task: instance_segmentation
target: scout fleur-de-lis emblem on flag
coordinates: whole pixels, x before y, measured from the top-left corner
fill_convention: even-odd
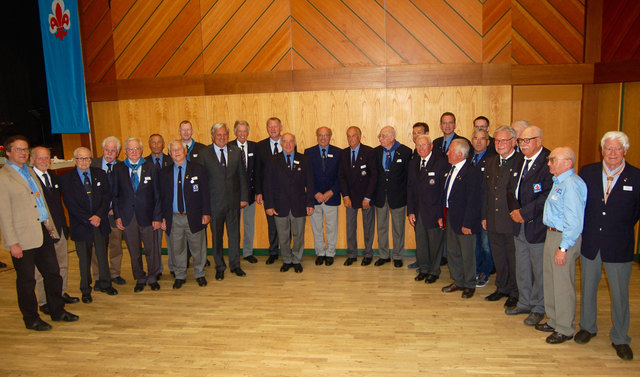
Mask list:
[[[49,31],[61,40],[67,35],[67,31],[70,27],[70,11],[67,9],[65,9],[64,0],[56,0],[52,2],[52,14],[49,14]]]

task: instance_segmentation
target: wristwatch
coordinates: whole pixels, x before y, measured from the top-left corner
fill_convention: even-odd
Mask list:
[[[559,247],[559,250],[564,253],[568,252],[567,251],[567,249],[562,247]]]

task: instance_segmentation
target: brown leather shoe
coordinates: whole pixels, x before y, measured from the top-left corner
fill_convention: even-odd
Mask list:
[[[451,283],[451,284],[442,288],[442,292],[445,293],[449,293],[461,290],[464,288],[459,287],[453,283]]]
[[[613,348],[615,349],[618,356],[620,358],[623,360],[632,360],[633,358],[633,353],[629,345],[627,344],[622,344],[616,345],[612,343]]]
[[[572,336],[568,336],[554,331],[553,333],[546,338],[546,342],[550,344],[559,344],[572,339],[574,337]]]
[[[464,288],[463,292],[461,296],[464,299],[472,298],[475,292],[475,288]]]

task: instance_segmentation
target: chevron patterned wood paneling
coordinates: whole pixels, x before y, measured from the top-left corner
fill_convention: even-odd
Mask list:
[[[602,39],[602,53],[601,58],[603,62],[619,61],[627,59],[636,59],[640,58],[640,1],[634,0],[617,0],[615,1],[604,1],[603,6]]]

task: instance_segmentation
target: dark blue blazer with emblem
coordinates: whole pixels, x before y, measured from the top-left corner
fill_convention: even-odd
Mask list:
[[[447,214],[448,221],[456,234],[462,234],[462,227],[469,228],[474,235],[481,231],[481,214],[482,174],[479,169],[466,162],[458,173],[452,185],[449,195]],[[452,165],[447,165],[447,170],[444,175],[442,202],[444,204],[446,197],[446,189],[444,186],[448,174]]]
[[[587,258],[593,260],[599,251],[603,262],[616,263],[632,262],[635,246],[635,234],[634,227],[640,217],[640,170],[627,163],[611,191],[606,204],[604,202],[604,192],[602,176],[602,163],[595,163],[582,167],[580,175],[585,182],[588,190],[582,238],[581,254]]]
[[[437,220],[443,218],[442,193],[446,173],[449,165],[442,159],[438,159],[433,152],[426,165],[425,169],[421,170],[420,165],[422,160],[420,156],[412,160],[409,167],[409,171],[407,191],[407,214],[421,215],[425,229],[431,229],[439,227]]]
[[[39,176],[43,190],[43,193],[49,209],[53,221],[59,234],[66,238],[68,235],[66,216],[62,205],[61,190],[59,178],[53,170],[49,169],[47,171],[52,188],[48,188]]]
[[[407,205],[407,189],[408,171],[409,163],[412,158],[412,150],[405,145],[401,144],[394,154],[389,172],[385,172],[382,164],[384,157],[384,148],[378,145],[374,150],[374,154],[376,158],[376,167],[378,170],[377,179],[376,196],[374,202],[377,207],[382,207],[387,199],[390,208],[393,209],[399,208]]]
[[[289,169],[283,153],[279,153],[272,156],[266,167],[265,183],[264,188],[264,205],[265,209],[273,208],[277,212],[279,217],[287,217],[290,211],[294,217],[302,217],[306,216],[306,207],[314,207],[314,186],[312,166],[307,157],[303,154],[295,152],[293,160],[293,170]]]
[[[330,190],[333,192],[333,196],[326,202],[327,205],[334,206],[339,206],[341,201],[340,194],[340,186],[338,176],[340,157],[340,149],[332,145],[329,145],[326,152],[327,156],[325,163],[325,167],[324,172],[322,166],[322,156],[318,145],[305,149],[304,154],[311,163],[313,169],[314,179],[314,195],[317,193],[324,193]],[[314,199],[315,206],[321,203]]]
[[[141,168],[141,172],[139,184],[136,191],[134,192],[128,168],[125,163],[116,164],[113,170],[112,185],[112,195],[114,215],[115,219],[120,218],[124,226],[128,226],[135,215],[139,226],[151,226],[153,221],[162,221],[159,186],[159,170],[154,164],[149,161],[145,161]]]
[[[351,148],[347,147],[341,151],[339,174],[340,189],[343,197],[349,197],[353,209],[362,208],[362,202],[365,197],[371,200],[370,205],[374,205],[374,199],[377,182],[377,176],[376,159],[372,148],[366,145],[360,144],[355,164],[351,164]]]
[[[211,215],[210,197],[208,181],[206,172],[203,166],[195,162],[187,162],[184,174],[183,183],[183,193],[185,204],[185,209],[190,230],[193,234],[206,228],[202,223],[202,215]],[[172,224],[173,212],[174,184],[174,176],[173,172],[174,166],[170,165],[163,168],[160,172],[160,192],[161,200],[162,218],[166,220],[166,233],[170,234]]]
[[[552,177],[547,164],[547,158],[550,153],[548,149],[544,147],[530,167],[528,172],[520,184],[520,192],[518,200],[515,196],[515,193],[524,163],[524,156],[519,154],[513,168],[514,172],[510,178],[507,187],[507,203],[510,212],[516,209],[520,209],[520,213],[525,222],[524,228],[526,240],[530,243],[544,243],[546,236],[546,227],[542,221],[545,202],[553,184]],[[517,236],[520,232],[521,224],[513,222],[514,235]]]
[[[81,180],[76,168],[74,168],[60,177],[60,182],[64,203],[69,213],[70,225],[70,238],[74,241],[88,242],[94,239],[94,228],[88,219],[96,214],[101,220],[99,228],[101,233],[105,239],[109,235],[111,228],[109,224],[108,215],[111,198],[110,186],[107,175],[101,168],[90,167],[90,172],[92,184],[91,201],[90,201],[83,183]]]

